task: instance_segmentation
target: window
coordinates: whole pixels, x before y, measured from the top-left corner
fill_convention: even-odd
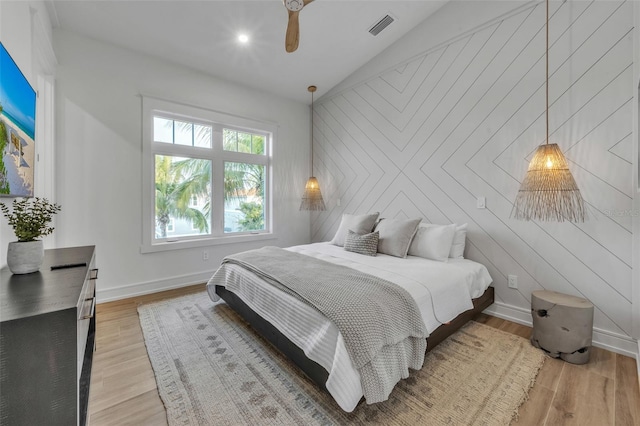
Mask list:
[[[243,152],[255,154],[264,155],[265,143],[265,139],[263,135],[256,135],[252,134],[229,129],[223,129],[223,142],[224,150],[238,152]]]
[[[142,252],[220,243],[267,236],[271,233],[270,212],[270,155],[275,126],[206,110],[145,97],[143,101],[143,118],[145,122],[143,129],[143,166],[145,199],[143,205],[143,223],[146,230],[143,236]]]

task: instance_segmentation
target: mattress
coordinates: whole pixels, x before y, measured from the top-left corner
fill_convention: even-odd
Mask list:
[[[220,285],[235,293],[254,311],[274,326],[290,340],[304,351],[305,355],[326,369],[329,374],[326,387],[341,408],[348,412],[353,411],[363,395],[358,371],[354,368],[341,335],[334,324],[312,307],[282,292],[265,282],[254,274],[236,265],[224,264],[225,273],[217,280],[213,278],[207,284],[208,294],[214,302],[220,299],[215,292],[215,286]],[[382,254],[372,257],[346,251],[341,247],[325,242],[291,247],[289,250],[348,267],[383,278],[401,286],[415,299],[429,333],[473,306],[471,299],[481,296],[492,281],[485,266],[467,259],[450,259],[446,263],[410,256],[404,259]]]

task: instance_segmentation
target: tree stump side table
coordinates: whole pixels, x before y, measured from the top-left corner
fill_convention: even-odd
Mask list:
[[[532,345],[545,351],[549,356],[562,359],[573,364],[584,364],[589,361],[592,338],[594,305],[585,299],[551,291],[543,290],[532,292],[531,305],[531,310],[533,321],[533,328],[530,341]]]

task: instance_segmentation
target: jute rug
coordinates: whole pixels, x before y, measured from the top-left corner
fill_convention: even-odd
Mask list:
[[[533,348],[527,340],[472,321],[430,352],[421,371],[411,371],[411,376],[397,385],[388,401],[370,406],[363,402],[351,413],[344,413],[327,393],[323,392],[267,342],[261,338],[224,303],[214,304],[204,292],[141,306],[138,310],[147,348],[170,425],[336,425],[353,424],[418,425],[508,425],[525,399],[544,360],[543,352]]]

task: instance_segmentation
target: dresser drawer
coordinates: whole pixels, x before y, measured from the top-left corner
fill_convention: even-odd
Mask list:
[[[77,366],[78,376],[79,378],[83,366],[85,350],[87,342],[87,339],[92,318],[95,312],[95,298],[91,298],[93,299],[85,301],[84,305],[86,315],[80,319],[78,319],[77,332]]]
[[[88,270],[86,279],[80,294],[80,297],[77,304],[78,320],[86,319],[87,315],[92,315],[93,309],[87,302],[95,299],[95,287],[98,274],[98,269],[94,268],[94,263],[92,262]]]
[[[83,286],[77,308],[77,374],[79,379],[83,367],[84,357],[86,347],[92,318],[94,317],[96,300],[95,293],[95,286],[98,270],[94,268],[93,258],[88,270],[87,275]]]

